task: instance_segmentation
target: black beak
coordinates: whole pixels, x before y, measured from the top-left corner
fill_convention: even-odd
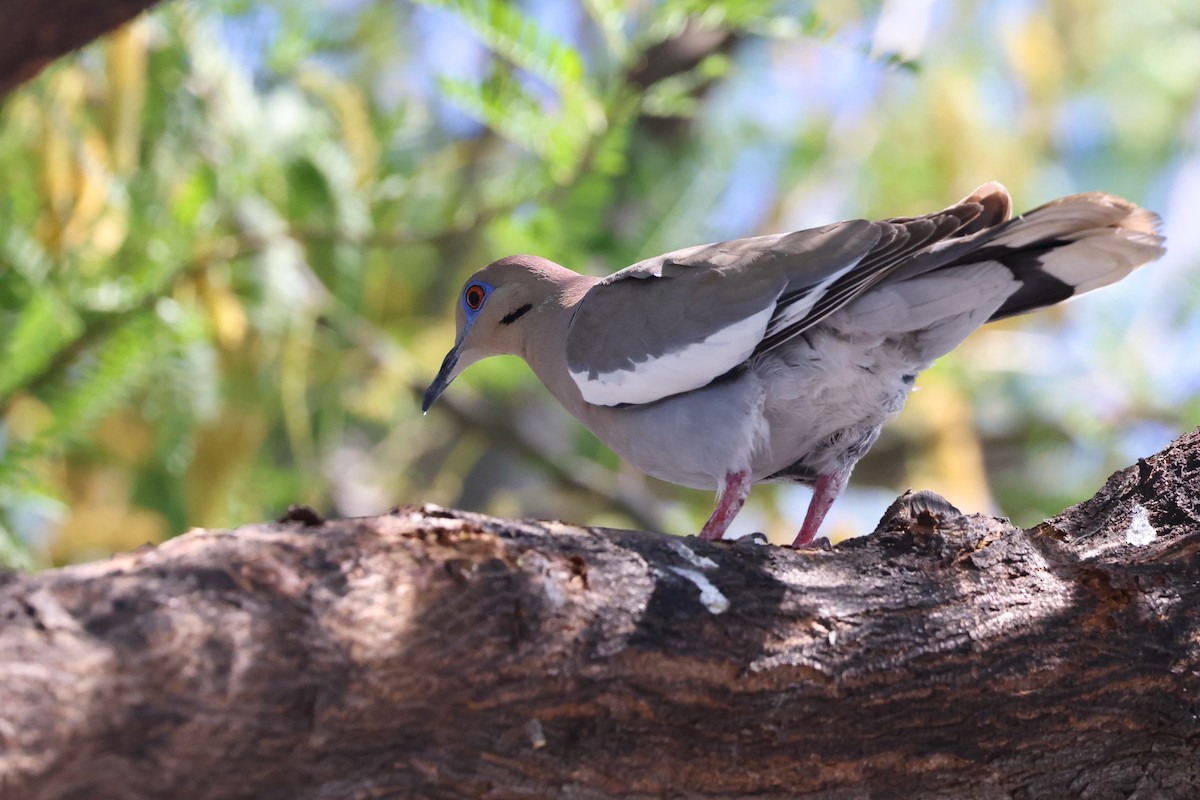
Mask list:
[[[446,356],[437,375],[424,394],[421,412],[426,413],[437,400],[451,381],[451,374],[457,363],[462,344],[461,338]]]

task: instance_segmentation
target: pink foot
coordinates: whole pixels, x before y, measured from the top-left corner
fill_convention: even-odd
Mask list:
[[[717,507],[703,527],[699,535],[702,539],[712,541],[721,539],[747,499],[751,484],[749,471],[729,472],[725,477],[723,486],[719,489],[719,499]]]
[[[847,483],[850,473],[849,469],[842,472],[819,476],[814,488],[814,494],[807,511],[803,525],[792,545],[793,548],[806,548],[816,546],[814,539],[828,511]]]

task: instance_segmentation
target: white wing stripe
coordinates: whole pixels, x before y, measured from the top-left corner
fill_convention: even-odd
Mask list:
[[[773,335],[784,328],[803,318],[809,313],[814,306],[825,294],[833,283],[855,267],[861,258],[828,276],[819,283],[813,286],[808,292],[786,307],[783,312],[767,332],[767,336]]]
[[[747,359],[764,336],[767,324],[775,308],[771,305],[758,313],[717,331],[704,339],[677,351],[637,364],[632,368],[600,373],[594,378],[588,378],[589,370],[568,371],[586,402],[597,405],[643,404],[702,387]]]

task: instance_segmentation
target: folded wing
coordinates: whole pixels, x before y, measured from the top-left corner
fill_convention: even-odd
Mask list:
[[[1009,214],[1008,194],[997,184],[988,184],[949,209],[922,217],[876,221],[854,220],[809,230],[699,246],[662,255],[619,271],[593,287],[579,305],[568,332],[566,347],[569,372],[586,402],[607,406],[648,403],[705,386],[745,362],[749,357],[790,340],[893,274],[919,254],[936,250],[940,243],[971,236],[1003,221]]]

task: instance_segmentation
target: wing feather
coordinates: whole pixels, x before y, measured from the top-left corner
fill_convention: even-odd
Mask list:
[[[984,234],[1008,217],[1008,195],[999,184],[987,184],[951,208],[930,215],[873,222],[854,220],[809,230],[692,247],[643,261],[611,275],[591,288],[580,303],[568,329],[566,345],[568,370],[586,402],[601,405],[645,404],[705,386],[757,354],[776,347],[807,330],[898,271],[907,272],[915,259],[921,260],[921,271],[933,269],[958,255],[961,248],[941,246]]]
[[[797,279],[813,287],[832,280],[859,262],[874,245],[878,233],[870,222],[857,220],[804,231],[693,247],[643,261],[612,275],[591,288],[580,303],[568,329],[566,348],[569,373],[587,402],[600,405],[644,404],[704,386],[746,361],[764,338],[781,294]]]

